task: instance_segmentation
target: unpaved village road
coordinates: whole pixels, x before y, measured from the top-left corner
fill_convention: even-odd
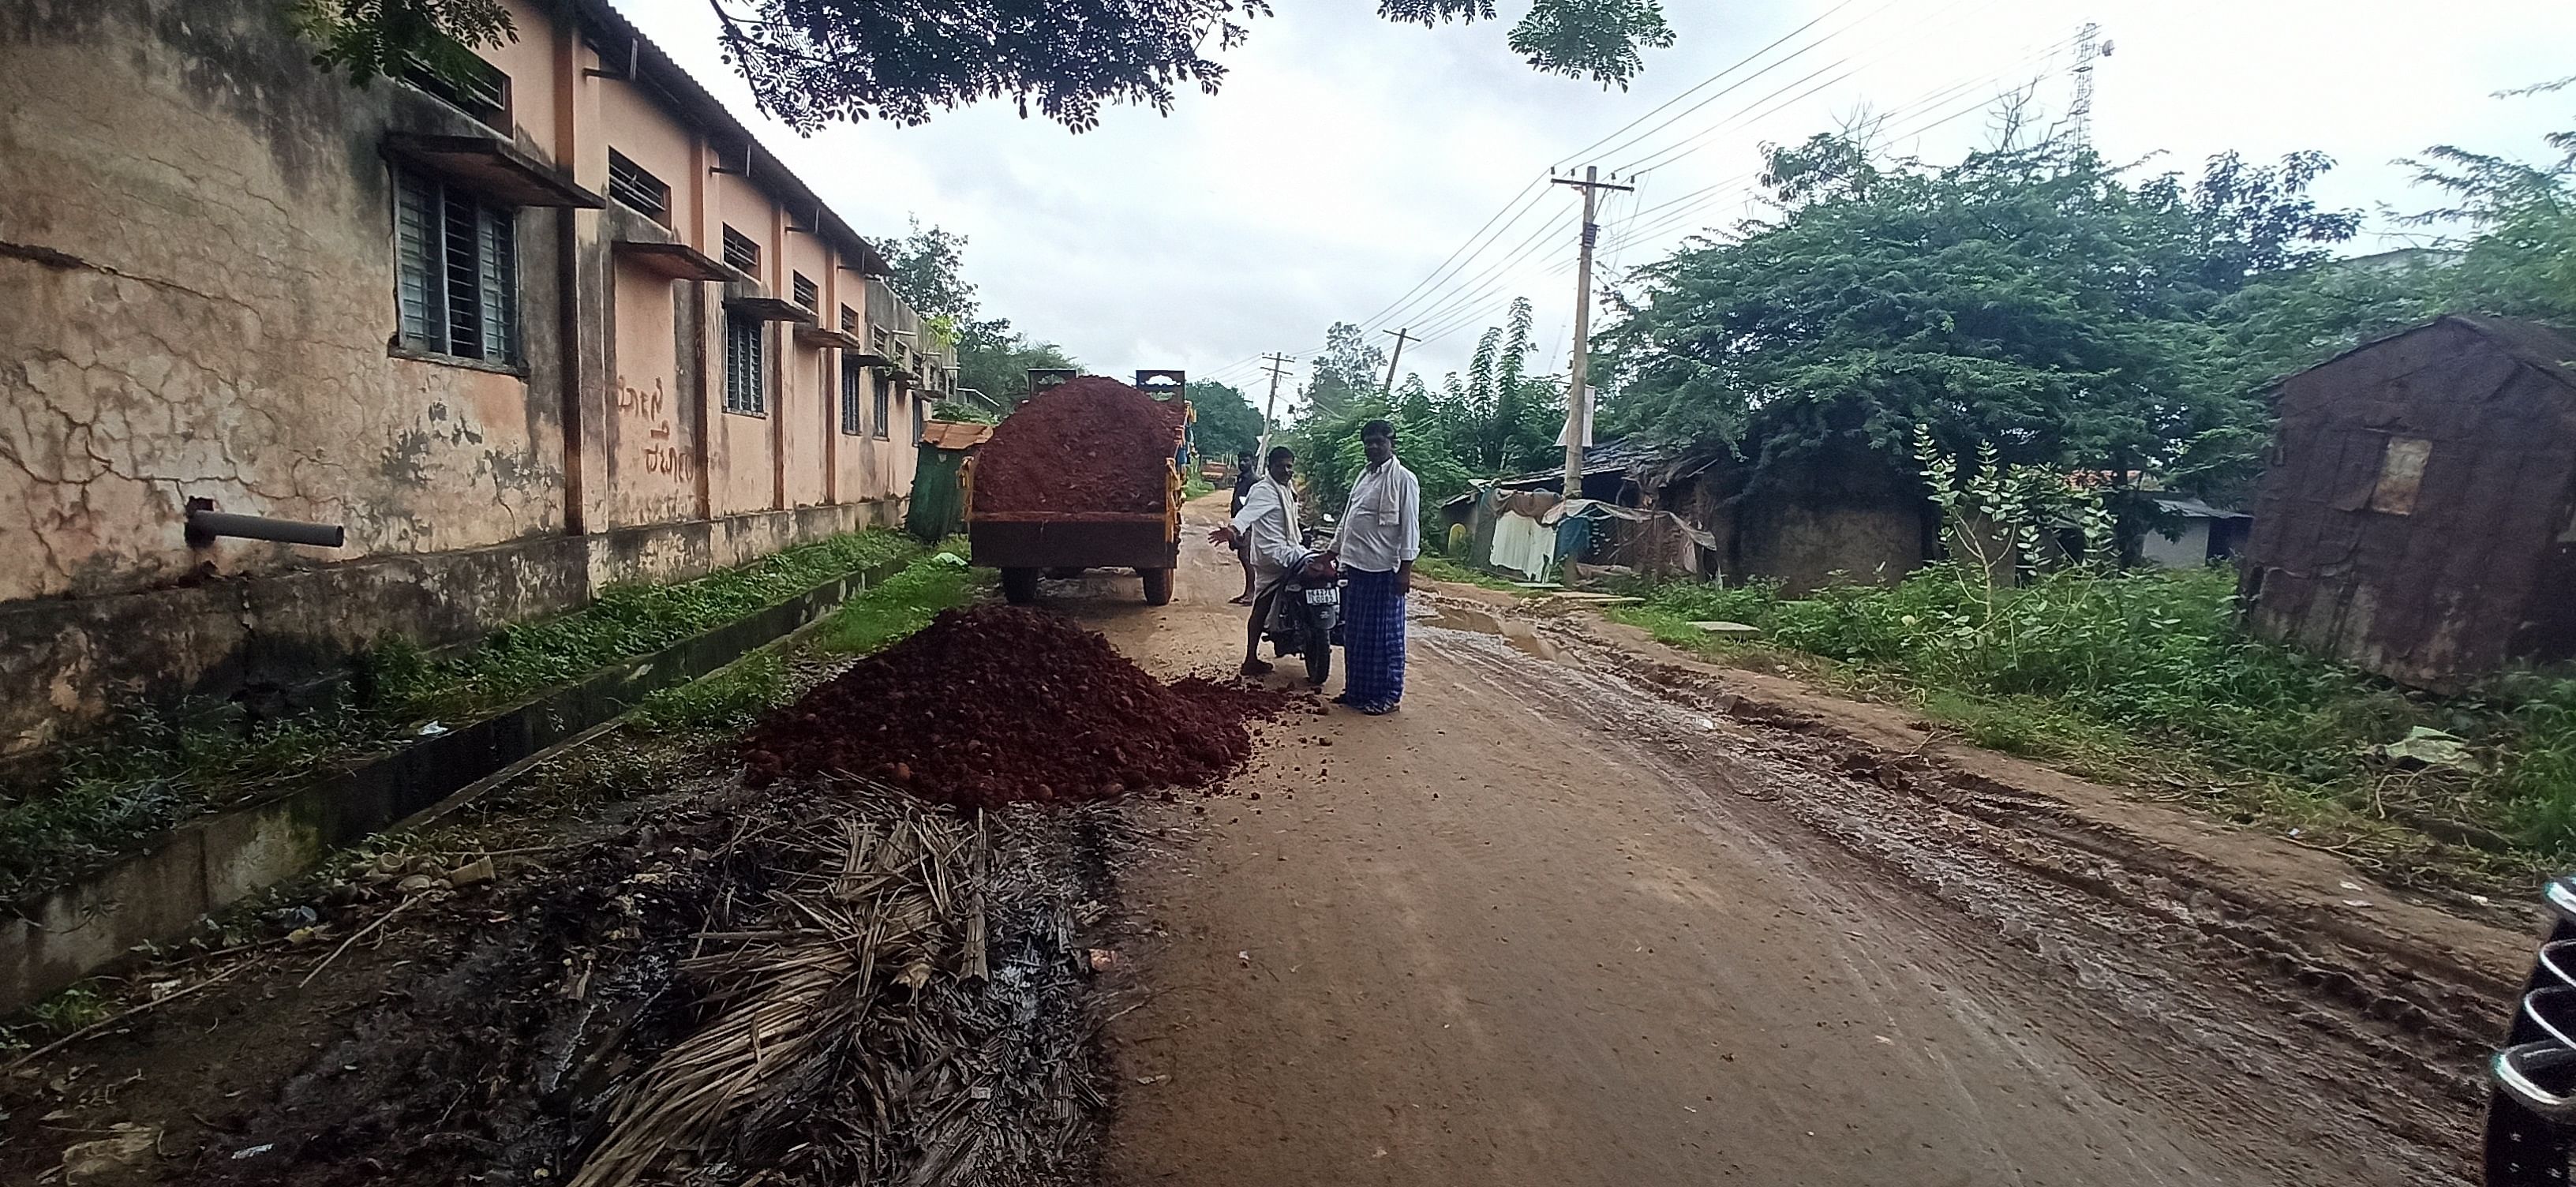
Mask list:
[[[1110,1027],[1121,1096],[1106,1178],[1117,1185],[1406,1184],[2425,1184],[2469,1181],[2477,1112],[2476,1059],[2499,998],[2260,913],[2002,791],[1945,804],[1842,772],[1814,740],[1721,718],[1576,661],[1542,662],[1492,636],[1416,625],[1405,709],[1389,718],[1303,718],[1274,733],[1234,797],[1146,809],[1171,839],[1122,875],[1131,930],[1119,954],[1140,1003]],[[1235,569],[1192,531],[1176,603],[1159,611],[1134,605],[1132,577],[1049,584],[1047,598],[1165,673],[1223,661],[1240,648]]]

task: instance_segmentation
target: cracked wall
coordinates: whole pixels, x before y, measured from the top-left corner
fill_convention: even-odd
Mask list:
[[[190,550],[180,534],[186,500],[205,496],[227,511],[347,525],[348,547],[320,560],[466,548],[562,530],[562,449],[556,401],[532,395],[550,378],[554,294],[542,269],[521,269],[526,376],[390,357],[393,318],[388,169],[374,151],[386,126],[448,123],[461,117],[388,83],[360,91],[315,73],[268,0],[181,4],[38,0],[0,34],[0,263],[0,458],[0,600],[122,593],[207,576],[268,572],[317,559],[284,546],[238,541]],[[531,213],[520,220],[522,259],[552,254],[552,220]]]
[[[843,227],[827,245],[809,223],[824,214],[805,191],[792,216],[768,189],[713,170],[743,147],[744,130],[645,42],[645,81],[605,68],[591,45],[615,14],[570,7],[509,0],[520,38],[484,56],[510,79],[506,133],[400,81],[356,88],[316,70],[274,0],[15,0],[0,7],[0,412],[0,689],[0,759],[42,748],[129,702],[307,690],[388,633],[436,646],[468,642],[498,625],[576,610],[616,581],[688,579],[830,533],[899,523],[913,449],[905,431],[886,441],[837,434],[837,353],[795,343],[788,327],[771,325],[772,404],[759,416],[721,412],[722,284],[676,281],[620,254],[623,241],[678,242],[713,255],[728,222],[762,242],[767,291],[788,293],[796,271],[818,281],[825,306],[859,301],[866,250]],[[669,183],[667,211],[522,209],[516,217],[519,358],[508,368],[397,351],[389,132],[502,138],[602,193],[612,146]],[[325,551],[226,539],[199,550],[184,543],[184,508],[195,497],[232,512],[345,525],[347,546]]]

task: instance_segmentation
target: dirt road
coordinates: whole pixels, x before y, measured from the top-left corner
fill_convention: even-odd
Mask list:
[[[1139,808],[1170,840],[1124,874],[1130,929],[1120,957],[1142,1002],[1111,1027],[1121,1095],[1108,1167],[1112,1184],[2418,1184],[2468,1181],[2477,1107],[2476,1060],[2495,1008],[2486,986],[2390,961],[2341,929],[2206,884],[2170,855],[2131,846],[2007,788],[1938,794],[1855,767],[1814,737],[1749,725],[1577,658],[1542,661],[1493,636],[1416,624],[1404,711],[1375,720],[1337,712],[1272,741],[1235,798]],[[1241,647],[1231,562],[1192,536],[1174,606],[1134,607],[1132,580],[1049,585],[1049,598],[1165,672],[1224,660]]]

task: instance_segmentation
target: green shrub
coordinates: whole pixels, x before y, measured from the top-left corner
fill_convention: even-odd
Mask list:
[[[1891,586],[1838,586],[1790,600],[1764,584],[1730,588],[1692,583],[1635,586],[1644,604],[1613,613],[1671,643],[1704,649],[1734,649],[1689,627],[1690,621],[1731,620],[1761,627],[1766,636],[1752,646],[1803,651],[1894,682],[1980,745],[2027,755],[2065,759],[2123,747],[2134,756],[2164,752],[2206,768],[2265,781],[2282,780],[2377,811],[2384,768],[2368,757],[2371,745],[2396,741],[2417,725],[2446,730],[2495,757],[2496,772],[2485,777],[2439,773],[2417,779],[2436,806],[2473,824],[2503,829],[2548,858],[2576,855],[2576,680],[2507,680],[2483,698],[2437,698],[2241,634],[2233,574],[2223,569],[2114,572],[2076,568],[2048,573],[2019,588],[1989,588],[1974,571],[1936,565]]]
[[[786,665],[776,650],[764,650],[743,658],[721,670],[687,684],[654,692],[637,705],[628,718],[630,724],[647,733],[671,733],[686,730],[723,730],[745,728],[785,698],[788,687]]]
[[[406,639],[387,639],[360,659],[356,695],[271,719],[245,719],[231,706],[198,704],[136,710],[96,737],[70,747],[53,778],[19,795],[0,790],[0,895],[16,893],[30,880],[67,869],[252,792],[408,739],[430,718],[452,724],[503,708],[622,659],[655,651],[848,573],[921,551],[899,532],[850,533],[779,552],[757,562],[678,585],[611,587],[592,606],[550,621],[504,627],[471,651],[432,657]]]
[[[951,538],[935,552],[921,557],[874,589],[844,604],[817,632],[812,645],[824,653],[853,655],[870,653],[927,625],[938,612],[973,601],[996,580],[990,571],[969,568],[962,559],[967,549],[963,539]]]

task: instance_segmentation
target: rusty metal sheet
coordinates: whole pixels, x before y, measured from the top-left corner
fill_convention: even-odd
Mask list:
[[[2564,597],[2561,573],[2576,572],[2576,547],[2559,541],[2561,509],[2576,488],[2576,380],[2566,368],[2538,363],[2559,350],[2576,359],[2576,343],[2553,348],[2526,326],[2499,337],[2492,322],[2450,317],[2361,348],[2283,383],[2273,465],[2260,483],[2243,563],[2250,627],[2420,687],[2457,688],[2513,662],[2563,659],[2576,644],[2576,598]]]

